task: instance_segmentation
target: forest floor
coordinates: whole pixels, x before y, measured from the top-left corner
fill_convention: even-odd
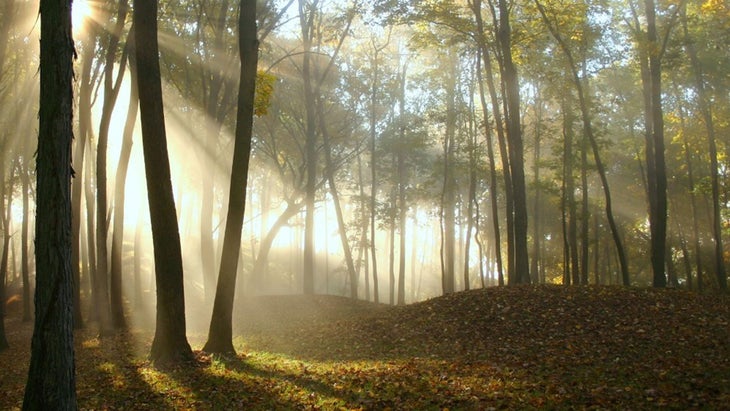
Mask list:
[[[228,358],[212,357],[197,351],[194,365],[157,370],[144,359],[152,337],[150,330],[135,330],[102,339],[95,338],[94,326],[76,333],[77,390],[80,409],[204,409],[440,410],[477,409],[730,409],[730,298],[722,296],[697,294],[684,291],[603,287],[524,286],[467,291],[402,307],[391,307],[330,296],[282,296],[253,298],[238,306],[235,343],[240,355]],[[11,310],[5,323],[11,348],[0,354],[0,409],[18,409],[22,403],[32,327]],[[202,348],[206,334],[190,334],[192,348]]]

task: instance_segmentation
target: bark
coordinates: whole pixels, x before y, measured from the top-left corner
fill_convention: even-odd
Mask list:
[[[687,168],[688,190],[690,198],[690,204],[692,215],[692,233],[694,241],[694,247],[695,267],[697,279],[697,285],[698,291],[702,291],[703,285],[702,280],[703,274],[700,239],[699,224],[699,216],[695,188],[694,168],[691,156],[691,150],[685,124],[684,110],[679,109],[679,114],[682,131],[683,141],[682,139],[684,157]],[[692,281],[691,272],[688,272],[688,286],[692,290]],[[688,252],[687,248],[683,240],[683,251],[686,259]]]
[[[311,65],[312,38],[314,34],[314,21],[316,10],[316,4],[306,13],[305,8],[305,2],[300,0],[299,4],[304,53],[302,67],[302,75],[304,86],[305,118],[305,152],[306,174],[305,203],[305,232],[303,266],[303,294],[308,295],[314,294],[315,283],[314,274],[315,269],[314,240],[314,221],[317,174],[317,142],[315,118],[315,98]]]
[[[624,286],[630,286],[627,258],[623,246],[619,231],[613,215],[612,202],[609,185],[604,166],[600,156],[600,152],[593,130],[590,118],[588,97],[584,91],[582,82],[579,76],[575,61],[569,48],[560,35],[547,19],[544,9],[540,3],[536,0],[536,4],[548,28],[553,36],[559,44],[567,59],[572,76],[572,79],[578,95],[584,132],[591,146],[596,166],[602,185],[604,193],[605,205],[605,211],[612,234],[615,245],[620,265],[622,282]]]
[[[265,273],[268,262],[268,256],[274,241],[280,229],[294,216],[298,213],[305,204],[302,202],[288,202],[287,207],[274,223],[265,237],[261,241],[258,254],[253,266],[252,275],[253,290],[260,290],[264,281],[263,274]]]
[[[78,134],[75,139],[73,163],[75,174],[72,185],[72,233],[73,237],[72,260],[72,266],[74,273],[74,327],[78,329],[83,328],[83,319],[81,309],[81,301],[80,297],[81,283],[81,203],[84,186],[83,176],[85,167],[84,159],[86,150],[86,144],[91,122],[91,74],[95,41],[92,36],[92,25],[89,25],[89,29],[85,31],[82,41],[82,57],[78,109]]]
[[[133,142],[133,134],[137,118],[139,99],[137,83],[136,63],[134,57],[134,39],[133,30],[132,29],[127,41],[127,50],[129,54],[131,86],[128,111],[123,132],[123,140],[115,178],[114,213],[111,258],[111,292],[110,297],[112,326],[116,329],[126,329],[126,324],[122,296],[122,288],[124,229],[126,180]]]
[[[86,224],[86,234],[87,254],[89,262],[89,268],[88,272],[91,298],[92,301],[96,301],[97,258],[95,242],[95,199],[92,184],[94,158],[93,151],[90,143],[87,146],[89,160],[84,162],[86,178],[84,180],[84,189],[85,201],[87,209],[86,214],[87,219]],[[98,320],[98,312],[96,309],[96,304],[92,302],[89,307],[90,313],[89,320],[94,321]]]
[[[156,328],[150,354],[151,361],[156,364],[162,364],[186,361],[194,358],[186,337],[186,329],[182,258],[178,225],[172,188],[165,127],[159,64],[159,51],[157,39],[157,1],[134,0],[134,35],[137,63],[137,73],[146,73],[138,79],[143,148],[153,242],[155,265],[155,278],[157,301]]]
[[[73,102],[73,58],[75,54],[71,30],[71,2],[59,0],[41,0],[41,7],[40,98],[38,146],[36,155],[37,187],[35,243],[36,267],[35,315],[34,329],[31,345],[31,358],[23,405],[24,410],[77,410],[75,378],[72,307],[73,303],[73,276],[71,264],[72,235],[71,230],[71,158]]]
[[[216,286],[215,267],[215,257],[213,235],[214,194],[215,168],[210,166],[211,157],[215,159],[217,155],[217,142],[224,119],[222,113],[227,112],[223,107],[226,99],[225,92],[221,100],[221,91],[224,91],[224,82],[226,75],[219,67],[233,66],[224,63],[219,55],[225,50],[224,36],[227,31],[226,25],[229,6],[229,1],[223,0],[217,15],[211,10],[201,9],[201,14],[215,15],[210,20],[214,34],[212,59],[201,73],[202,84],[208,88],[203,97],[205,108],[205,141],[207,149],[200,153],[202,185],[200,238],[202,271],[204,288],[206,301],[212,303]],[[205,25],[199,24],[199,30],[203,29]],[[206,42],[203,37],[201,41]]]
[[[453,168],[455,152],[456,114],[456,65],[455,61],[448,61],[449,67],[446,79],[446,119],[444,141],[444,155],[443,182],[441,198],[442,226],[442,290],[444,294],[454,293],[455,289],[455,252],[456,234],[455,230],[456,220],[455,216],[456,198],[455,187],[456,183]],[[453,58],[451,49],[448,53],[449,57]]]
[[[339,229],[338,230],[347,268],[350,285],[350,298],[357,299],[358,284],[357,281],[357,275],[347,234],[347,226],[345,222],[338,190],[337,189],[335,177],[335,167],[331,155],[331,148],[329,135],[324,117],[323,99],[318,99],[318,113],[320,117],[324,148],[323,152],[325,157],[325,173],[336,214]]]
[[[479,95],[484,117],[484,125],[487,144],[487,156],[489,160],[489,175],[490,197],[492,208],[492,225],[494,232],[495,261],[497,265],[497,280],[500,285],[504,285],[504,271],[502,259],[502,244],[499,227],[499,207],[497,195],[497,175],[491,129],[489,125],[489,116],[482,78],[481,68],[477,64],[477,80],[479,84]],[[477,26],[477,37],[479,45],[479,49],[486,73],[486,78],[492,109],[492,113],[502,156],[502,164],[509,165],[504,146],[504,129],[492,68],[492,62],[489,56],[489,50],[484,34],[484,24],[481,13],[482,7],[482,0],[473,0],[472,7]],[[508,165],[503,168],[505,183],[505,197],[507,204],[507,221],[508,239],[512,236],[512,178]],[[511,245],[508,249],[508,254],[511,255]]]
[[[538,97],[536,100],[536,126],[534,140],[534,162],[533,183],[535,192],[533,206],[533,243],[531,265],[530,271],[533,277],[533,282],[540,283],[539,275],[540,259],[540,211],[542,206],[541,201],[540,176],[541,146],[542,111],[543,105],[538,90]]]
[[[654,195],[655,208],[650,215],[651,237],[651,258],[653,273],[653,286],[658,287],[666,287],[667,280],[664,268],[665,264],[667,224],[667,181],[665,161],[665,151],[663,117],[661,90],[661,58],[659,50],[656,23],[655,6],[653,0],[645,0],[647,27],[647,38],[650,49],[649,56],[649,66],[651,105],[651,119],[653,127],[651,136],[653,151],[646,154],[653,157],[654,168],[650,171],[654,176],[654,189],[649,191]]]
[[[489,171],[489,186],[492,222],[495,252],[495,257],[498,273],[498,285],[504,285],[503,264],[501,253],[501,242],[499,218],[499,207],[497,189],[497,176],[492,134],[488,119],[489,115],[483,82],[480,64],[480,60],[477,60],[477,79],[479,86],[479,91],[480,101],[483,112]],[[480,46],[480,52],[485,62],[489,62],[489,57],[483,57],[486,51],[486,46]],[[481,26],[481,15],[477,19],[479,28]],[[480,43],[483,43],[483,37],[479,36],[482,40]],[[475,5],[481,1],[476,0]],[[494,83],[490,78],[489,83]],[[482,33],[481,27],[478,31]]]
[[[377,180],[376,137],[376,124],[377,120],[376,107],[378,88],[379,53],[387,47],[388,42],[382,45],[378,46],[373,43],[373,77],[371,86],[369,127],[370,135],[370,171],[371,183],[369,211],[370,213],[370,251],[372,262],[373,295],[375,304],[379,302],[378,270],[377,259],[376,236],[376,225],[377,203],[376,199],[377,187]]]
[[[29,232],[30,208],[29,202],[30,186],[30,170],[26,170],[22,174],[21,178],[22,182],[22,193],[23,219],[21,225],[21,265],[23,285],[23,321],[32,321],[31,308],[30,276],[29,257],[29,246],[28,242]],[[80,312],[80,309],[74,306],[74,313]],[[73,303],[77,304],[75,298]],[[74,289],[78,288],[74,286]]]
[[[256,0],[243,0],[241,4],[239,19],[239,49],[241,65],[238,99],[238,107],[229,197],[229,203],[224,236],[221,263],[208,338],[203,351],[215,353],[235,353],[232,341],[232,326],[233,306],[239,255],[241,246],[241,233],[245,211],[249,162],[251,149],[254,108],[254,100],[258,55],[258,41],[256,35]]]
[[[697,52],[694,46],[694,40],[690,38],[686,15],[686,2],[683,2],[681,8],[684,35],[686,44],[685,48],[691,63],[700,108],[707,135],[710,160],[710,170],[712,197],[712,232],[714,243],[714,268],[719,287],[723,291],[727,291],[728,286],[723,254],[724,250],[722,236],[722,227],[719,170],[717,139],[713,116],[711,100],[707,93],[704,82],[702,68]],[[698,264],[698,276],[700,275],[699,262]],[[694,204],[694,194],[692,200]]]
[[[5,168],[4,164],[0,168],[0,222],[2,223],[3,239],[2,255],[0,261],[0,352],[9,347],[5,332],[4,321],[5,317],[6,285],[6,281],[8,273],[8,259],[10,248],[10,219],[6,210],[10,211],[12,195],[6,195],[6,188]],[[3,152],[0,156],[3,160],[6,160]],[[8,202],[7,208],[5,205],[5,198]]]
[[[512,60],[510,16],[506,0],[498,0],[499,20],[498,39],[502,55],[503,80],[505,87],[505,93],[507,136],[509,144],[509,166],[512,178],[512,185],[514,225],[514,270],[509,271],[509,284],[530,283],[529,268],[529,259],[527,245],[527,234],[528,222],[526,200],[526,190],[524,170],[524,160],[522,134],[520,116],[520,101],[519,80],[516,67]]]
[[[114,28],[109,34],[104,66],[104,98],[98,136],[96,166],[96,196],[97,204],[96,211],[97,215],[96,234],[97,262],[95,298],[96,308],[99,318],[100,334],[103,336],[111,332],[112,326],[109,288],[108,251],[107,245],[108,233],[107,213],[108,209],[107,192],[107,153],[109,130],[112,115],[117,99],[126,65],[126,53],[122,60],[115,81],[113,76],[119,42],[126,18],[128,7],[127,0],[120,0]]]
[[[406,187],[408,183],[408,176],[405,163],[406,149],[405,145],[406,141],[405,128],[405,112],[406,114],[405,102],[406,98],[405,93],[408,63],[406,61],[403,66],[400,78],[399,109],[401,118],[399,132],[401,144],[397,152],[398,195],[399,231],[399,264],[397,305],[405,305],[405,292],[406,232],[407,214],[408,208],[406,202]]]

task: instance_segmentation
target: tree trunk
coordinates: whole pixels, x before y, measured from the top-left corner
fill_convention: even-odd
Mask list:
[[[295,215],[300,211],[304,204],[301,202],[297,203],[293,202],[289,202],[284,212],[280,215],[272,226],[267,234],[261,241],[258,254],[254,263],[251,281],[253,290],[261,289],[264,280],[263,275],[266,269],[268,262],[268,256],[274,241],[280,229]]]
[[[41,47],[39,133],[36,157],[37,171],[37,191],[35,245],[36,265],[35,320],[31,348],[31,358],[23,405],[23,410],[77,410],[75,378],[73,331],[73,274],[71,264],[72,237],[71,228],[71,160],[73,101],[73,58],[75,53],[71,31],[71,2],[56,0],[41,0]]]
[[[100,334],[103,336],[111,332],[112,326],[109,287],[110,274],[108,267],[108,250],[107,246],[108,232],[107,214],[108,210],[107,191],[107,153],[109,129],[112,115],[117,99],[126,65],[126,49],[124,54],[115,81],[113,78],[117,49],[125,22],[128,8],[127,0],[120,0],[114,29],[110,33],[105,57],[104,76],[104,98],[99,128],[96,163],[97,223],[96,221],[97,275],[95,295],[96,309],[99,316]]]
[[[115,178],[114,213],[111,258],[111,280],[110,297],[112,326],[116,329],[126,329],[126,324],[122,296],[123,292],[122,285],[125,203],[125,192],[127,173],[133,142],[133,137],[138,111],[139,98],[137,84],[136,62],[134,58],[134,36],[132,32],[127,41],[127,50],[129,54],[131,85],[129,103],[125,125],[123,132],[123,140]]]
[[[620,264],[623,285],[630,286],[628,267],[626,256],[618,229],[613,216],[611,195],[605,169],[600,157],[600,152],[593,130],[590,118],[588,97],[584,92],[583,85],[578,73],[578,70],[569,48],[555,28],[549,23],[542,5],[536,0],[536,4],[549,30],[560,46],[566,56],[572,76],[573,82],[577,92],[581,111],[581,117],[585,134],[591,146],[597,170],[603,187],[605,202],[605,210],[608,221],[616,248]]]
[[[134,0],[134,36],[137,61],[137,73],[145,73],[138,80],[145,166],[154,252],[157,302],[156,328],[150,354],[151,361],[156,364],[172,363],[189,360],[194,358],[186,337],[186,328],[182,257],[178,225],[172,188],[165,127],[159,64],[158,58],[159,54],[157,38],[157,1]]]
[[[401,118],[399,132],[401,144],[398,149],[397,154],[398,195],[399,231],[399,261],[398,284],[397,305],[405,305],[406,237],[407,212],[408,208],[406,202],[406,187],[408,183],[408,178],[405,161],[406,149],[402,144],[406,142],[405,125],[405,117],[406,111],[405,102],[406,98],[405,94],[407,75],[408,62],[406,61],[403,66],[400,78],[399,109]]]
[[[245,211],[247,182],[251,147],[254,110],[254,97],[256,80],[258,53],[258,41],[256,37],[256,0],[246,0],[241,2],[241,8],[239,14],[239,49],[241,64],[237,117],[229,197],[229,203],[224,236],[221,263],[208,338],[203,351],[215,353],[235,353],[232,341],[232,326],[233,306],[239,255],[241,246],[241,233]]]
[[[724,250],[722,236],[722,227],[719,173],[718,156],[716,137],[711,101],[706,92],[701,65],[687,26],[686,9],[686,1],[681,6],[682,20],[687,54],[690,58],[700,109],[707,134],[710,163],[710,170],[712,197],[712,231],[714,243],[714,268],[720,290],[727,291],[727,276],[723,256]],[[698,262],[698,277],[700,271]]]
[[[0,166],[0,223],[2,223],[3,239],[2,254],[0,257],[0,352],[9,347],[6,337],[5,329],[4,325],[6,300],[6,281],[8,270],[8,262],[9,248],[11,235],[10,219],[8,215],[11,205],[12,195],[6,195],[5,161],[5,154],[3,150],[0,157],[3,161],[3,166]],[[8,202],[7,208],[5,205],[5,198]],[[12,188],[8,191],[12,192]]]
[[[79,89],[78,116],[78,134],[75,139],[73,166],[76,173],[72,183],[72,233],[73,237],[72,260],[72,268],[74,272],[74,327],[78,329],[83,328],[83,318],[81,308],[81,209],[82,194],[84,187],[83,175],[85,174],[87,179],[91,178],[85,171],[86,166],[84,160],[86,149],[87,136],[91,125],[91,94],[92,90],[91,77],[95,41],[93,35],[92,25],[90,25],[83,35],[82,48],[81,79]]]
[[[32,317],[31,312],[30,271],[29,262],[29,246],[28,242],[29,232],[30,208],[29,202],[30,186],[30,170],[25,170],[22,174],[21,178],[22,182],[22,193],[23,219],[21,225],[21,265],[23,285],[23,321],[31,321]],[[74,304],[74,316],[80,313],[80,308],[76,308]],[[78,288],[74,286],[74,289]],[[76,305],[75,297],[74,301]]]
[[[649,185],[650,206],[651,260],[653,275],[653,286],[658,287],[665,287],[667,283],[665,268],[667,214],[667,182],[665,160],[665,151],[663,117],[661,94],[661,48],[658,41],[656,22],[655,4],[653,0],[644,0],[647,26],[646,38],[647,43],[642,47],[646,47],[648,56],[648,70],[643,78],[647,94],[647,124],[651,123],[651,127],[647,127],[647,174]]]
[[[493,235],[494,239],[495,257],[498,273],[498,285],[504,285],[503,262],[501,254],[501,242],[499,218],[499,209],[497,189],[497,180],[496,165],[491,128],[488,120],[489,116],[483,83],[480,62],[479,58],[477,61],[477,79],[479,86],[479,95],[483,113],[489,168],[489,185]],[[482,58],[486,64],[490,64],[488,55],[485,55],[487,49],[482,37],[480,35],[480,53]],[[482,32],[482,19],[479,11],[477,19],[480,34]],[[493,89],[493,80],[488,77],[488,81]],[[497,122],[495,111],[495,123],[501,123],[501,119]],[[474,4],[480,4],[480,0],[475,0]],[[494,102],[496,98],[493,102],[493,110],[495,107]],[[501,130],[501,125],[496,127]],[[508,174],[507,169],[504,174]],[[496,108],[498,111],[498,104]]]
[[[526,193],[523,146],[520,116],[520,101],[519,80],[515,64],[512,59],[510,17],[506,0],[499,0],[499,23],[498,38],[502,56],[503,80],[505,87],[506,118],[509,159],[509,164],[512,180],[512,185],[514,225],[514,269],[509,274],[510,284],[529,283],[529,259],[527,245],[527,233],[528,223],[527,218]]]
[[[347,226],[345,222],[340,200],[339,193],[336,186],[334,164],[331,157],[331,151],[329,135],[326,122],[324,118],[324,109],[321,97],[318,101],[318,113],[320,117],[324,149],[323,151],[325,158],[325,172],[331,196],[332,196],[338,224],[338,230],[347,268],[350,285],[350,297],[357,300],[357,292],[358,288],[357,279],[357,274],[352,256],[352,252],[347,235]]]
[[[83,162],[85,169],[84,192],[86,207],[86,215],[87,219],[86,224],[86,234],[87,254],[89,262],[89,273],[88,271],[90,290],[90,295],[92,303],[89,306],[90,313],[89,320],[94,321],[98,320],[98,312],[96,309],[96,294],[97,264],[95,240],[95,202],[94,191],[92,185],[94,161],[93,149],[91,148],[91,144],[87,144],[86,148],[88,151],[88,161]]]
[[[303,294],[308,295],[314,294],[315,288],[315,279],[314,220],[317,171],[317,142],[315,118],[315,96],[313,88],[313,76],[311,72],[311,61],[312,39],[314,32],[314,26],[315,10],[305,11],[305,1],[299,0],[301,28],[304,51],[302,67],[302,75],[304,86],[305,122],[305,153],[306,175],[305,202],[305,232],[303,266]]]

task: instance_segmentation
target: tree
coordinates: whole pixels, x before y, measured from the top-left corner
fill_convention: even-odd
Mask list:
[[[228,211],[227,215],[220,268],[208,338],[203,350],[214,353],[235,353],[232,341],[232,317],[236,278],[241,242],[241,233],[245,211],[248,174],[253,129],[254,107],[258,53],[258,47],[256,19],[256,0],[242,0],[239,15],[239,51],[241,64],[239,88],[237,119],[230,187]]]
[[[24,410],[73,410],[77,409],[76,398],[73,334],[73,274],[71,266],[71,194],[72,160],[71,156],[73,103],[73,58],[75,54],[71,30],[71,2],[63,0],[42,0],[41,5],[40,90],[39,131],[37,154],[37,199],[35,245],[36,265],[35,320],[31,348],[31,358],[23,405]]]
[[[115,324],[112,324],[110,300],[110,273],[108,269],[108,250],[107,246],[108,230],[107,213],[108,209],[107,192],[107,150],[110,124],[113,110],[117,100],[125,70],[126,64],[127,49],[125,49],[116,79],[113,78],[118,46],[120,41],[121,34],[125,24],[128,8],[127,0],[120,0],[115,25],[109,35],[104,64],[104,98],[98,136],[96,167],[97,218],[96,225],[97,268],[94,294],[95,307],[99,316],[100,335],[110,334],[112,328],[123,328],[125,324],[123,313],[117,312]],[[120,272],[115,272],[117,285],[121,285],[121,279]],[[119,288],[117,292],[122,293]]]
[[[616,247],[622,274],[622,281],[625,286],[630,285],[628,267],[622,241],[613,214],[611,194],[605,168],[601,159],[598,144],[595,137],[589,111],[591,103],[588,95],[584,90],[584,85],[579,73],[579,69],[568,44],[558,29],[557,24],[552,23],[544,7],[539,0],[534,0],[545,24],[565,55],[574,86],[578,97],[584,134],[592,148],[595,164],[601,180],[604,193],[606,214]],[[584,210],[583,223],[585,227],[583,237],[584,247],[582,269],[584,273],[580,278],[583,285],[587,283],[587,214]],[[586,198],[587,184],[583,183],[584,198]],[[582,168],[585,172],[585,164]]]
[[[502,79],[505,89],[505,112],[509,158],[509,165],[512,177],[512,182],[514,209],[514,260],[510,262],[513,268],[508,272],[509,284],[529,283],[529,258],[527,244],[528,217],[527,212],[523,146],[520,116],[520,99],[519,80],[516,66],[512,57],[512,33],[510,23],[510,10],[506,0],[498,0],[499,22],[497,37],[502,59]]]
[[[721,217],[718,156],[717,142],[711,99],[708,95],[703,72],[694,40],[691,36],[688,28],[686,10],[686,1],[680,7],[686,52],[690,61],[694,79],[696,93],[707,135],[710,163],[711,188],[712,192],[712,233],[714,241],[714,266],[719,288],[724,291],[728,289],[724,258],[724,252],[722,236],[722,221]],[[694,205],[694,192],[691,199]],[[698,267],[698,277],[700,272]]]
[[[115,178],[114,211],[112,239],[110,277],[111,284],[110,291],[111,318],[113,327],[118,330],[126,328],[122,295],[122,259],[124,232],[125,200],[127,172],[133,143],[132,139],[138,113],[139,103],[134,45],[133,29],[129,31],[133,32],[128,36],[126,48],[129,55],[131,84],[129,102],[122,138],[122,145]]]
[[[193,355],[186,337],[185,304],[184,295],[182,257],[179,232],[171,181],[164,116],[159,63],[159,50],[157,38],[157,1],[134,0],[134,36],[137,64],[137,73],[144,73],[138,80],[143,148],[154,253],[157,302],[156,328],[150,354],[150,360],[157,364],[175,363],[192,359]]]

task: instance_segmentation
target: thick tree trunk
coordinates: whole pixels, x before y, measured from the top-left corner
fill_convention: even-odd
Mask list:
[[[72,307],[73,303],[73,274],[71,264],[72,234],[71,229],[71,159],[73,102],[73,58],[75,53],[71,31],[71,2],[60,0],[41,0],[41,48],[39,132],[37,155],[37,190],[35,244],[36,265],[35,320],[31,348],[31,358],[23,405],[24,410],[77,410],[75,378]]]
[[[172,188],[165,127],[159,64],[159,52],[157,38],[157,1],[134,0],[134,36],[137,61],[137,73],[145,73],[138,80],[145,166],[155,262],[155,271],[157,302],[156,328],[149,358],[156,364],[171,363],[190,360],[194,357],[186,336],[185,306],[184,293],[182,257],[178,225]]]
[[[232,321],[234,297],[239,256],[241,245],[241,233],[245,211],[249,163],[251,149],[255,91],[258,55],[258,47],[256,17],[256,0],[242,0],[239,18],[239,49],[241,64],[237,118],[229,195],[229,203],[224,236],[221,262],[208,338],[203,351],[215,353],[235,353],[232,341]]]
[[[648,72],[644,81],[648,80],[648,97],[647,116],[651,125],[651,133],[647,133],[647,176],[653,176],[648,179],[649,183],[649,193],[653,207],[650,207],[651,259],[653,274],[653,286],[658,287],[665,287],[667,283],[665,268],[667,213],[667,178],[666,174],[664,132],[661,87],[661,48],[658,41],[654,0],[644,0],[647,28],[647,34]]]
[[[512,59],[510,16],[506,0],[499,0],[499,23],[498,38],[503,60],[503,80],[505,87],[507,137],[509,144],[509,163],[512,179],[514,214],[514,270],[510,272],[510,284],[525,283],[530,282],[527,240],[528,219],[527,214],[523,145],[520,115],[520,101],[519,80],[515,64]]]

